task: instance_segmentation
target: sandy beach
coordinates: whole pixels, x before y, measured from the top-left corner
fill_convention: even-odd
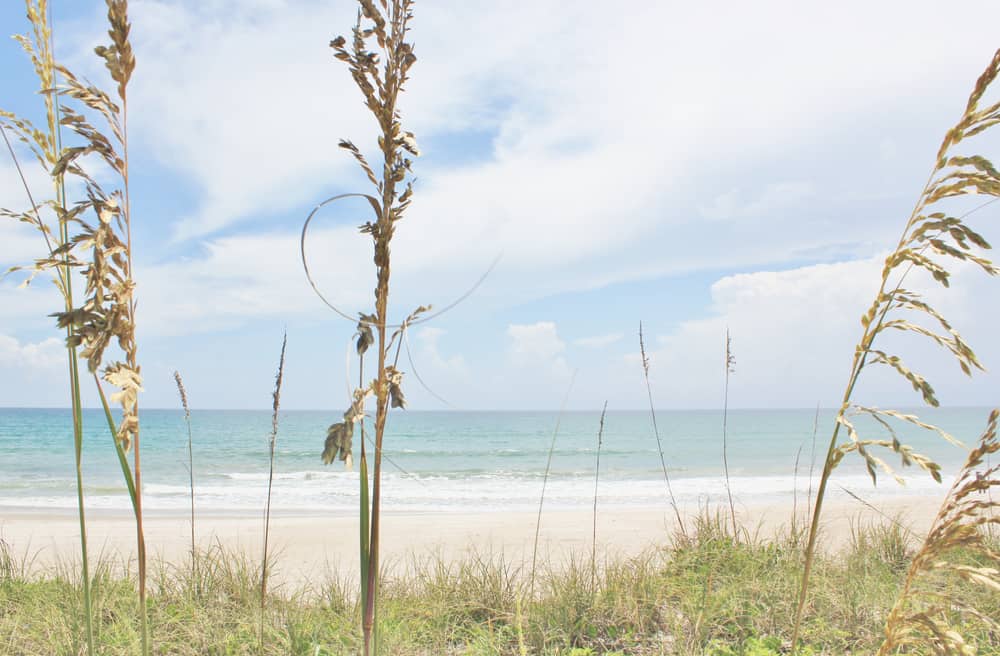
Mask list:
[[[475,553],[500,553],[513,562],[531,559],[537,515],[531,512],[482,512],[477,514],[450,512],[421,514],[390,512],[383,514],[383,560],[395,569],[406,569],[416,557],[434,555],[451,561]],[[271,547],[277,555],[275,577],[291,584],[311,580],[330,571],[349,575],[357,567],[357,518],[345,515],[311,516],[274,514],[271,521]],[[61,512],[14,510],[0,518],[0,535],[18,555],[27,555],[32,571],[41,571],[56,562],[74,562],[79,556],[77,516]],[[871,508],[857,501],[828,501],[824,507],[822,543],[825,550],[835,550],[849,543],[852,522],[881,523],[897,517],[919,537],[928,528],[941,500],[940,496],[917,495],[876,501]],[[676,520],[671,509],[616,508],[599,509],[597,534],[599,552],[631,557],[649,548],[666,544],[676,529]],[[542,517],[539,552],[556,565],[574,553],[589,553],[592,542],[592,512],[580,510],[546,510]],[[202,549],[217,544],[253,555],[261,553],[263,518],[247,515],[238,517],[203,514],[196,516],[197,541]],[[190,517],[176,514],[152,514],[146,517],[146,539],[150,557],[171,563],[182,562],[190,550]],[[128,515],[92,512],[87,520],[91,553],[121,559],[134,557],[134,524]],[[789,527],[793,509],[791,503],[737,507],[739,521],[761,539],[768,539]],[[698,508],[681,509],[688,523]],[[804,503],[800,501],[799,515],[804,516]]]

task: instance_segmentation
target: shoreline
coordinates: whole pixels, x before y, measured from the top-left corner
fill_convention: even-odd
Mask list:
[[[430,554],[450,563],[475,554],[501,555],[512,562],[531,562],[538,512],[495,511],[420,513],[390,510],[383,513],[383,561],[398,570]],[[350,514],[313,514],[271,513],[271,550],[276,556],[275,576],[280,582],[297,585],[309,582],[321,572],[335,571],[343,575],[356,571],[358,554],[358,519]],[[36,510],[6,512],[0,520],[0,538],[8,544],[15,560],[23,560],[32,576],[50,572],[52,567],[79,562],[79,520],[73,512]],[[883,524],[896,519],[913,532],[918,541],[929,527],[945,493],[938,495],[921,494],[872,501],[872,508],[856,501],[825,501],[821,549],[831,553],[850,545],[852,525]],[[654,508],[598,508],[597,539],[599,553],[629,558],[670,543],[677,528],[672,507]],[[539,552],[545,561],[557,563],[592,549],[593,510],[545,508],[539,532]],[[263,514],[218,515],[196,511],[196,541],[200,550],[219,547],[255,558],[262,549]],[[86,519],[91,559],[105,558],[119,564],[135,559],[135,528],[130,513],[89,511]],[[145,531],[150,559],[169,564],[183,563],[190,558],[190,515],[156,512],[145,516]],[[738,504],[737,521],[752,537],[766,541],[787,531],[792,519],[793,503]],[[680,512],[690,533],[694,518],[706,510],[728,522],[728,506],[718,504],[711,506],[682,506]],[[797,504],[799,525],[807,523],[805,503]]]

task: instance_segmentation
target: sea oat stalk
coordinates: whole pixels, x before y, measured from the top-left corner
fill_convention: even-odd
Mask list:
[[[605,401],[600,418],[597,438],[595,472],[595,481],[593,511],[592,548],[591,568],[592,572],[591,583],[591,589],[596,592],[596,575],[597,569],[596,565],[597,545],[597,514],[601,450],[603,439],[603,434],[607,405],[607,401]]]
[[[80,80],[66,67],[55,65],[64,83],[49,92],[74,101],[81,111],[63,105],[59,122],[78,136],[84,145],[68,147],[52,169],[52,175],[75,175],[83,185],[85,198],[61,213],[60,219],[79,228],[57,251],[50,264],[58,266],[60,259],[70,266],[80,267],[87,286],[84,302],[56,315],[59,327],[72,327],[75,333],[66,340],[69,346],[81,346],[80,357],[87,360],[88,371],[118,389],[109,398],[121,407],[121,421],[110,423],[118,453],[133,451],[133,465],[130,473],[127,463],[121,462],[126,479],[135,479],[130,494],[135,515],[142,652],[144,656],[150,651],[146,597],[147,573],[142,504],[142,475],[138,405],[138,395],[142,390],[142,377],[138,360],[135,327],[136,307],[129,177],[127,117],[128,100],[127,87],[136,63],[128,35],[130,31],[126,0],[107,0],[110,45],[94,48],[116,85],[117,101],[93,85]],[[82,158],[90,154],[109,168],[121,187],[108,193],[81,165]],[[106,350],[114,344],[121,350],[125,360],[106,363]],[[106,133],[93,126],[83,112],[102,117]],[[97,221],[86,221],[89,211]]]
[[[178,371],[174,371],[174,378],[184,412],[185,421],[188,439],[188,458],[190,501],[190,533],[192,572],[193,580],[198,581],[195,530],[195,502],[193,456],[193,439],[190,412],[187,393],[181,376]]]
[[[275,387],[272,397],[272,427],[268,442],[269,450],[269,463],[267,493],[265,507],[263,551],[261,565],[260,601],[260,651],[264,654],[264,619],[268,579],[269,575],[269,556],[268,552],[271,504],[275,457],[275,452],[279,420],[280,398],[287,342],[287,331],[283,337],[277,373],[275,379]]]
[[[655,436],[665,484],[668,494],[669,501],[674,512],[681,534],[687,536],[686,530],[673,493],[669,477],[654,407],[649,376],[649,359],[646,354],[642,322],[639,326],[639,341],[641,358],[652,424]]]
[[[940,466],[901,442],[890,421],[898,421],[936,433],[950,441],[956,441],[943,430],[919,420],[916,416],[895,411],[854,405],[852,396],[862,372],[868,365],[883,365],[903,377],[930,407],[939,405],[933,388],[923,376],[909,368],[900,357],[875,347],[877,338],[891,329],[924,336],[951,353],[964,373],[983,368],[976,355],[948,320],[913,291],[902,287],[912,269],[922,269],[944,287],[949,287],[951,274],[945,264],[956,261],[974,264],[991,276],[1000,272],[983,254],[991,245],[963,221],[967,215],[953,215],[954,199],[969,194],[1000,196],[1000,174],[985,157],[952,154],[958,144],[1000,123],[1000,102],[981,108],[979,102],[1000,72],[1000,49],[978,79],[960,121],[948,131],[938,151],[934,167],[895,249],[885,260],[878,294],[861,319],[862,335],[855,348],[851,370],[831,436],[816,494],[792,636],[793,652],[797,647],[825,493],[831,474],[846,454],[856,451],[863,459],[874,482],[878,470],[894,473],[887,463],[872,452],[884,448],[900,457],[904,465],[915,464],[940,482]],[[862,439],[850,418],[850,410],[873,418],[886,431],[886,439]],[[849,437],[841,443],[841,428]],[[929,326],[917,323],[922,318]]]
[[[726,333],[725,358],[725,379],[723,425],[723,458],[726,489],[730,508],[730,514],[733,531],[733,539],[736,540],[738,535],[734,503],[731,488],[728,461],[728,403],[729,381],[730,375],[735,372],[735,357],[732,350],[732,341],[728,327]]]
[[[30,209],[20,213],[0,208],[0,215],[23,222],[38,230],[44,241],[46,256],[36,261],[23,285],[28,285],[36,274],[44,270],[54,271],[54,281],[63,299],[64,312],[73,309],[72,271],[68,254],[57,255],[69,242],[69,215],[67,211],[64,173],[56,170],[57,164],[66,153],[62,145],[59,102],[58,95],[51,92],[56,85],[56,68],[51,13],[47,0],[25,0],[26,14],[32,28],[32,36],[16,35],[16,39],[31,60],[42,91],[46,120],[46,130],[36,129],[30,121],[0,109],[0,130],[25,192]],[[95,653],[95,648],[85,506],[83,488],[82,460],[83,424],[79,373],[74,326],[65,326],[73,433],[73,444],[81,554],[81,581],[87,649],[91,656]],[[42,168],[51,176],[55,199],[37,204],[7,134],[8,129],[29,149]],[[39,211],[45,206],[56,213],[58,230],[52,231]],[[15,265],[4,274],[23,269]]]
[[[412,197],[411,158],[420,155],[413,134],[402,128],[398,100],[408,78],[408,71],[416,61],[408,36],[413,0],[359,0],[360,9],[351,40],[339,36],[329,43],[336,58],[346,63],[379,127],[378,144],[382,160],[381,175],[377,175],[359,148],[347,140],[339,144],[354,157],[376,192],[375,196],[364,195],[375,214],[374,219],[361,226],[361,232],[370,235],[373,243],[376,278],[373,314],[361,315],[361,322],[368,330],[362,332],[366,345],[376,347],[376,378],[356,391],[343,422],[329,427],[323,460],[330,463],[336,455],[347,461],[350,456],[350,443],[354,424],[364,419],[366,398],[373,396],[375,404],[373,470],[370,502],[362,498],[362,532],[367,532],[367,549],[362,541],[362,595],[362,626],[364,655],[377,653],[376,623],[379,562],[381,537],[382,447],[389,409],[405,407],[401,372],[389,360],[394,340],[401,339],[407,321],[393,334],[389,334],[388,304],[391,268],[390,246],[397,222],[402,219]],[[427,309],[419,308],[410,318]],[[367,475],[366,457],[362,465]]]
[[[533,546],[529,588],[529,600],[534,598],[534,590],[541,522],[547,483],[551,468],[552,460],[561,422],[578,372],[574,371],[558,413],[552,437],[548,451],[542,486],[540,494],[539,505],[536,517],[536,523]]]
[[[1000,555],[992,550],[985,540],[985,533],[990,526],[1000,524],[1000,518],[992,514],[998,505],[989,497],[989,492],[1000,484],[1000,468],[989,465],[988,458],[1000,450],[997,434],[998,411],[993,409],[978,444],[970,453],[963,467],[945,499],[921,547],[911,562],[901,591],[886,621],[885,628],[886,637],[878,652],[878,656],[896,653],[898,649],[929,645],[935,654],[974,654],[975,650],[947,620],[950,612],[981,620],[995,635],[1000,629],[997,619],[968,604],[964,598],[940,593],[944,586],[920,585],[943,575],[956,576],[970,585],[979,585],[1000,592]],[[960,563],[948,557],[959,551],[980,557],[985,564],[976,566]]]

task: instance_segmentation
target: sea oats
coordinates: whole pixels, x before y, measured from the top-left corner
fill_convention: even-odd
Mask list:
[[[916,464],[940,482],[940,466],[902,443],[886,419],[894,419],[936,433],[950,441],[955,440],[945,432],[910,415],[854,405],[851,397],[862,371],[869,365],[883,365],[900,376],[931,406],[938,406],[937,394],[928,380],[895,354],[874,346],[877,339],[889,330],[903,331],[929,340],[949,352],[965,375],[984,368],[975,354],[951,323],[916,292],[903,286],[911,272],[921,269],[942,286],[950,287],[951,275],[948,266],[957,262],[971,263],[992,277],[1000,271],[985,255],[990,243],[963,221],[972,211],[957,216],[948,200],[971,194],[1000,197],[1000,174],[985,157],[954,154],[952,150],[966,139],[971,138],[1000,123],[1000,102],[981,108],[979,103],[1000,73],[1000,49],[978,79],[959,122],[947,132],[937,154],[934,167],[895,249],[887,256],[881,274],[881,286],[873,302],[861,317],[862,335],[855,348],[851,372],[835,422],[817,492],[793,631],[793,652],[796,648],[818,533],[825,489],[833,471],[846,454],[856,452],[861,456],[874,483],[879,469],[899,479],[890,465],[872,451],[882,449],[899,458],[903,465]],[[848,417],[851,410],[874,418],[891,439],[872,439],[860,436]],[[848,440],[840,441],[841,427],[847,431]]]
[[[976,654],[974,646],[968,644],[953,625],[953,616],[965,616],[982,622],[994,633],[1000,630],[997,619],[968,604],[963,598],[940,593],[945,587],[933,583],[942,576],[950,576],[1000,592],[1000,555],[991,549],[985,539],[985,529],[992,525],[1000,525],[1000,516],[994,514],[999,505],[986,494],[994,487],[1000,486],[1000,466],[983,465],[991,455],[1000,451],[997,433],[998,410],[993,410],[978,444],[971,452],[936,516],[931,528],[910,565],[902,589],[886,621],[884,642],[878,652],[879,656],[895,653],[898,649],[928,646],[937,654]],[[974,566],[958,562],[954,557],[958,551],[979,558],[984,564]]]
[[[388,336],[388,301],[391,270],[390,244],[398,221],[402,219],[412,199],[411,158],[420,155],[414,135],[402,127],[397,103],[416,58],[408,36],[413,0],[359,0],[359,14],[350,38],[339,36],[329,42],[336,59],[344,62],[379,128],[378,145],[382,160],[380,176],[359,147],[349,140],[342,140],[338,145],[351,154],[374,189],[374,195],[346,194],[325,202],[348,196],[366,197],[374,213],[374,219],[360,226],[360,233],[371,236],[376,269],[375,306],[373,312],[360,315],[356,337],[356,349],[359,360],[359,384],[343,421],[332,424],[327,431],[321,458],[326,465],[338,458],[350,465],[353,459],[351,443],[355,422],[361,426],[360,474],[361,496],[361,556],[363,653],[367,656],[377,651],[375,600],[379,568],[382,447],[389,408],[404,408],[406,404],[402,386],[403,373],[397,369],[403,334],[414,315],[402,323],[392,337]],[[365,449],[364,405],[369,394],[375,398],[375,420],[374,469],[369,502],[367,457]],[[343,317],[349,316],[327,300],[313,282],[305,257],[306,231],[315,213],[315,209],[303,226],[301,246],[306,275],[314,290],[329,307]],[[376,349],[376,377],[367,384],[364,380],[364,356],[373,345]],[[390,349],[397,337],[395,358],[389,363]]]

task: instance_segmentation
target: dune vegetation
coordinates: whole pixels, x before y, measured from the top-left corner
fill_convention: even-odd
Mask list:
[[[407,406],[399,360],[408,328],[437,315],[422,305],[393,325],[390,298],[392,239],[415,195],[416,137],[405,128],[398,103],[418,62],[410,35],[414,10],[412,0],[360,0],[357,24],[329,43],[334,58],[346,66],[379,130],[374,163],[349,139],[339,143],[372,184],[367,193],[341,195],[365,198],[373,215],[359,230],[370,237],[376,273],[372,311],[351,317],[317,289],[304,256],[310,217],[302,230],[304,277],[336,318],[356,324],[357,385],[346,409],[327,430],[321,461],[352,464],[357,433],[359,477],[358,577],[322,577],[294,587],[271,581],[273,551],[269,553],[270,479],[261,554],[196,547],[194,468],[191,456],[191,555],[185,562],[147,561],[143,518],[139,399],[143,382],[135,329],[139,285],[132,261],[132,213],[129,193],[128,84],[136,68],[126,0],[107,0],[108,43],[95,47],[113,87],[105,92],[55,61],[50,10],[46,0],[25,0],[31,33],[19,39],[39,79],[45,126],[0,111],[0,128],[28,149],[52,179],[48,191],[25,188],[27,209],[2,214],[38,229],[38,259],[10,274],[53,277],[64,303],[51,311],[65,337],[75,453],[80,535],[79,560],[37,573],[19,546],[0,542],[0,651],[12,654],[552,654],[949,654],[1000,653],[1000,552],[992,488],[998,485],[997,411],[991,414],[926,536],[915,536],[896,521],[855,527],[848,549],[823,548],[823,499],[842,460],[861,457],[871,477],[893,476],[896,461],[941,480],[940,466],[904,442],[900,426],[958,440],[912,414],[870,406],[854,398],[858,379],[874,365],[896,372],[930,407],[938,404],[933,385],[892,349],[886,335],[901,332],[935,343],[969,376],[984,366],[952,323],[920,295],[924,285],[950,285],[950,268],[961,262],[994,277],[1000,271],[987,256],[991,245],[964,220],[1000,195],[1000,174],[986,157],[965,150],[1000,122],[1000,103],[987,100],[1000,71],[999,50],[974,85],[965,108],[932,159],[931,173],[881,273],[879,292],[861,315],[861,333],[854,350],[842,356],[852,364],[806,519],[792,515],[784,532],[763,539],[738,523],[726,472],[728,506],[683,519],[676,504],[660,446],[664,482],[678,531],[671,541],[634,558],[602,557],[596,549],[596,495],[593,550],[556,563],[537,551],[529,563],[476,553],[455,561],[419,554],[405,567],[382,561],[383,445],[393,410]],[[122,562],[88,552],[86,502],[83,492],[81,386],[93,384],[99,394],[134,516],[137,562]],[[283,342],[273,399],[270,465],[273,472],[284,358]],[[640,346],[649,395],[651,429],[660,440],[641,328]],[[884,433],[860,435],[852,417],[873,417]],[[725,355],[726,404],[734,359],[728,334]],[[600,427],[596,427],[595,486],[600,482]],[[187,395],[178,374],[177,383],[188,419]]]

